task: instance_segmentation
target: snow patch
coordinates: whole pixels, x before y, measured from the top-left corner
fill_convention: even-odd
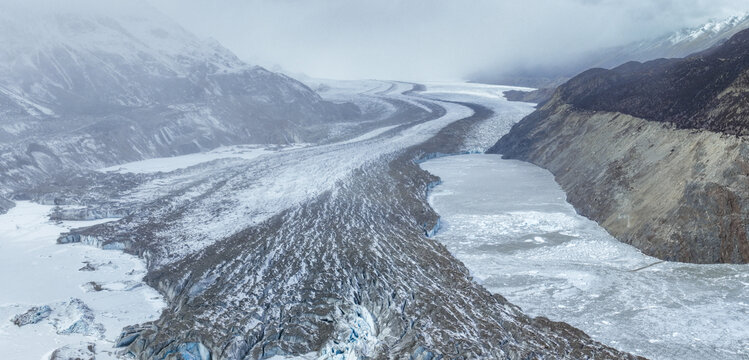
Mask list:
[[[115,359],[113,345],[123,326],[156,320],[166,305],[159,293],[141,282],[146,266],[139,258],[116,251],[107,251],[79,243],[62,245],[55,243],[59,234],[75,227],[91,225],[102,221],[81,221],[51,222],[48,216],[54,207],[19,201],[15,207],[0,217],[0,289],[0,346],[6,359],[32,359],[49,358],[57,349],[64,348],[59,354],[74,353],[93,344],[97,351],[96,359]],[[100,285],[104,291],[87,291],[83,285],[92,282]],[[24,319],[22,327],[12,322],[20,313]],[[85,271],[79,271],[88,264],[98,264]]]

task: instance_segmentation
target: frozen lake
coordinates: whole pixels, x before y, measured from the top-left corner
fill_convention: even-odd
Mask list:
[[[700,265],[666,262],[644,255],[634,247],[619,242],[595,223],[577,214],[549,172],[531,164],[512,160],[502,160],[498,155],[463,155],[434,159],[421,164],[422,168],[442,178],[444,183],[431,191],[430,202],[441,217],[442,227],[435,237],[470,269],[474,278],[491,291],[501,294],[530,314],[568,323],[581,329],[597,340],[616,348],[654,359],[749,359],[749,265]]]

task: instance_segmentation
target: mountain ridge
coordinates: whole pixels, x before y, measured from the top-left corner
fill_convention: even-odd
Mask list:
[[[749,84],[749,29],[740,32],[718,47],[681,59],[660,59],[643,63],[631,62],[611,70],[592,69],[582,73],[559,87],[549,101],[518,123],[488,151],[508,157],[529,161],[550,170],[567,193],[569,200],[581,214],[595,220],[621,241],[635,245],[647,254],[666,260],[702,263],[749,263],[749,172],[748,153],[749,119],[746,114]]]
[[[655,38],[636,41],[623,45],[587,52],[572,60],[554,65],[519,68],[497,75],[497,71],[479,73],[474,77],[476,81],[491,83],[533,87],[538,88],[553,88],[562,84],[584,71],[591,68],[603,68],[610,69],[632,61],[647,61],[662,58],[681,58],[710,48],[719,45],[737,33],[749,27],[749,12],[744,14],[732,16],[724,19],[715,19],[699,26],[678,30]]]

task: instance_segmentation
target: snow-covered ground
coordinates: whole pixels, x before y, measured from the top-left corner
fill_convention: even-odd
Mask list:
[[[635,248],[618,241],[595,223],[577,214],[550,173],[531,164],[512,160],[503,160],[497,155],[463,155],[435,159],[421,164],[424,169],[442,178],[443,183],[430,193],[430,202],[441,217],[442,226],[436,237],[471,270],[474,277],[491,291],[501,294],[530,314],[570,323],[605,344],[654,359],[749,359],[749,265],[701,265],[666,262],[644,255]]]
[[[59,234],[72,228],[96,224],[103,220],[54,223],[47,217],[53,207],[26,202],[17,202],[17,206],[0,217],[0,310],[0,347],[3,359],[45,359],[56,349],[68,346],[85,352],[90,344],[94,344],[98,359],[113,358],[113,344],[123,327],[156,319],[166,304],[160,295],[141,281],[146,271],[144,263],[138,258],[119,251],[103,250],[81,244],[57,245],[56,240]],[[37,306],[37,316],[28,318],[29,325],[18,326],[11,321],[18,315],[22,314]]]

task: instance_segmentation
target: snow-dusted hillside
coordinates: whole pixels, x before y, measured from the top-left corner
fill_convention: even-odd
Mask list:
[[[10,3],[0,15],[0,94],[30,114],[41,117],[96,110],[102,111],[101,107],[136,106],[147,106],[168,100],[167,92],[177,79],[197,81],[206,75],[250,70],[251,66],[244,63],[217,42],[199,39],[145,3],[136,1],[131,4],[115,1],[113,7],[98,7],[70,10],[63,6],[39,7]],[[172,94],[176,98],[187,94]],[[205,92],[217,91],[206,87]]]
[[[332,123],[356,121],[359,111],[354,105],[336,104],[325,101],[305,85],[286,76],[244,63],[215,41],[199,39],[143,2],[112,1],[98,7],[92,0],[85,11],[81,7],[49,4],[47,8],[13,1],[0,12],[0,170],[0,195],[20,190],[68,170],[92,169],[159,156],[168,156],[208,150],[224,145],[251,143],[282,144],[322,140],[330,136]]]

